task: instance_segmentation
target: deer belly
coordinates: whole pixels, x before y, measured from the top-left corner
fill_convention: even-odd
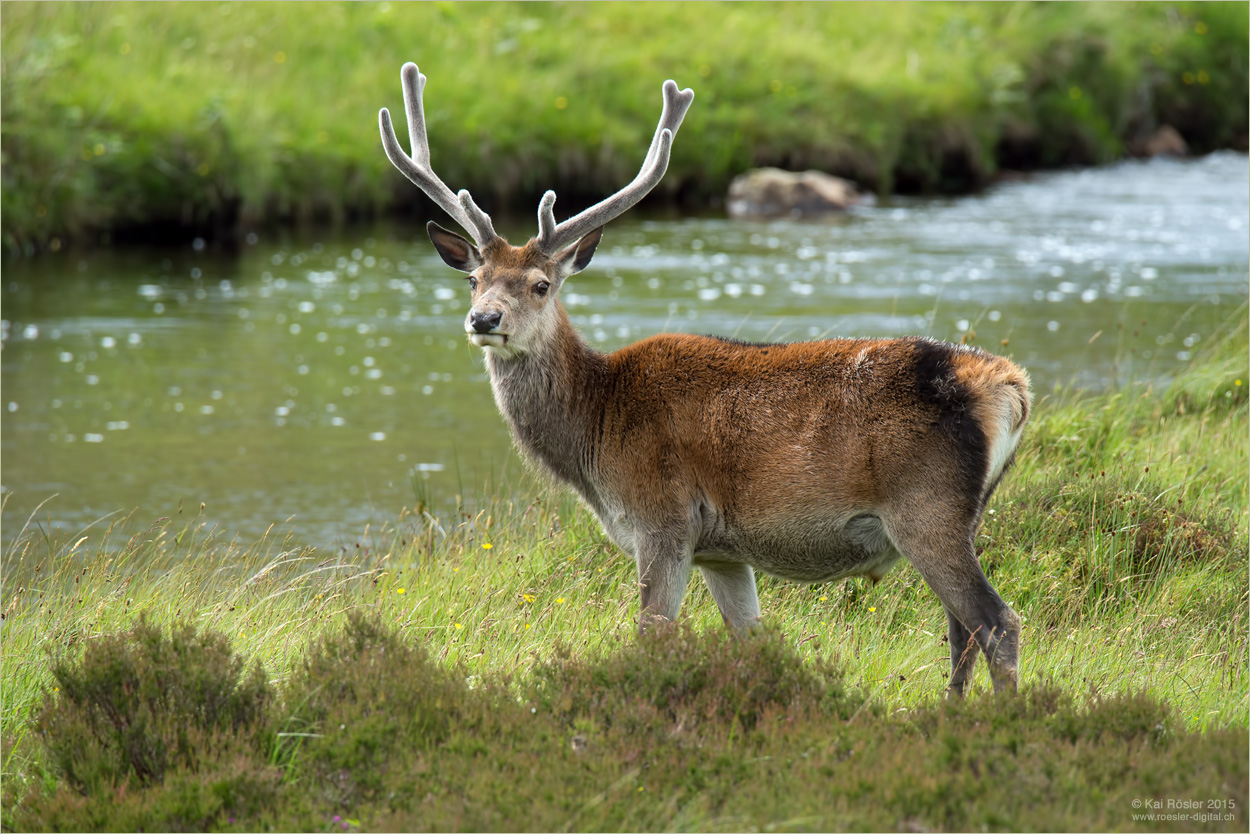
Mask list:
[[[848,576],[865,575],[879,580],[901,556],[889,540],[879,519],[871,515],[861,515],[844,522],[828,520],[822,522],[794,523],[779,527],[725,530],[724,542],[707,542],[707,550],[718,554],[715,560],[744,562],[771,575],[797,582],[824,582]],[[701,546],[695,556],[696,565],[700,560]]]

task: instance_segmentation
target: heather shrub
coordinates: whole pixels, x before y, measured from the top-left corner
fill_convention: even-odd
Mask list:
[[[485,753],[497,738],[501,721],[519,709],[493,683],[471,689],[461,668],[436,664],[411,637],[373,617],[353,611],[341,630],[330,632],[316,640],[284,691],[286,707],[279,736],[279,760],[302,780],[316,802],[345,812],[366,801],[390,797],[399,807],[411,798],[409,791],[398,797],[396,787],[411,783],[411,768],[428,767],[432,757]]]
[[[647,727],[680,733],[705,727],[754,729],[765,715],[783,713],[846,719],[862,705],[865,696],[844,686],[841,671],[825,660],[805,663],[777,630],[766,628],[738,637],[722,629],[698,634],[688,622],[653,628],[608,657],[591,662],[575,657],[567,647],[558,648],[552,660],[535,669],[535,698],[569,726],[591,721],[606,729],[625,722],[627,734]]]
[[[51,830],[199,830],[238,815],[257,815],[270,801],[277,784],[276,772],[266,766],[270,737],[265,722],[275,694],[259,664],[248,667],[221,634],[187,625],[174,626],[167,635],[141,617],[130,631],[89,639],[78,658],[58,657],[50,664],[54,685],[35,721],[37,737],[42,740],[55,790],[17,807],[18,827]]]
[[[263,717],[274,694],[259,664],[246,671],[243,659],[234,655],[227,639],[219,633],[198,630],[189,624],[174,628],[168,636],[141,618],[129,632],[89,640],[80,660],[58,659],[50,667],[57,686],[47,697],[37,727],[47,740],[52,762],[59,775],[84,794],[122,785],[138,787],[161,782],[170,768],[196,768],[205,751],[224,751],[238,747],[264,748]]]

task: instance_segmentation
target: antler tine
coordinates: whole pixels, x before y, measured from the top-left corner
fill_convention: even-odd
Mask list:
[[[498,237],[490,217],[476,205],[468,191],[463,189],[458,192],[458,201],[469,221],[473,225],[471,229],[466,227],[478,241],[481,247]]]
[[[662,87],[664,102],[660,120],[648,151],[647,157],[644,165],[649,164],[658,150],[661,132],[667,128],[673,135],[674,139],[687,111],[692,103],[694,96],[693,91],[688,88],[683,91],[679,91],[675,82],[671,79],[665,81]]]
[[[408,125],[412,158],[420,165],[430,170],[430,156],[423,104],[423,92],[428,78],[418,68],[415,63],[407,62],[401,67],[401,82]]]
[[[641,200],[662,178],[667,168],[673,139],[694,97],[692,89],[679,90],[674,80],[667,80],[662,87],[664,102],[660,120],[640,172],[633,182],[610,197],[557,225],[554,220],[553,207],[555,200],[554,192],[549,191],[543,196],[539,209],[539,234],[537,239],[541,250],[550,254],[619,216]]]
[[[554,217],[553,208],[556,196],[554,191],[548,190],[544,194],[540,202],[538,213],[539,231],[538,240],[543,244],[553,240],[557,226]],[[555,251],[553,247],[550,251]]]
[[[411,156],[403,151],[395,134],[387,107],[379,110],[379,125],[383,147],[392,164],[434,201],[464,229],[472,235],[479,247],[484,247],[498,237],[489,216],[476,205],[466,190],[456,194],[434,173],[431,165],[423,106],[423,94],[426,78],[413,62],[406,62],[400,71],[412,151]]]

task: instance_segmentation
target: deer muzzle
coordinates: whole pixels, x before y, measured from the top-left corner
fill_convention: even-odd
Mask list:
[[[502,311],[479,310],[475,308],[470,310],[465,323],[465,328],[473,344],[480,347],[501,347],[507,344],[507,334],[498,331],[503,317]]]
[[[502,319],[502,312],[497,311],[491,312],[484,312],[476,310],[472,310],[469,315],[469,323],[473,331],[480,334],[485,333],[490,333],[498,328]]]

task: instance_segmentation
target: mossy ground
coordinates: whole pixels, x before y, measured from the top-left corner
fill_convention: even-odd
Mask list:
[[[131,634],[93,640],[79,666],[56,669],[61,692],[50,696],[36,724],[41,734],[76,748],[72,756],[54,756],[46,775],[52,788],[36,788],[5,807],[7,827],[23,830],[964,830],[1243,829],[1246,821],[1247,737],[1240,729],[1189,732],[1168,705],[1140,693],[1074,697],[1052,682],[1032,681],[1019,695],[917,707],[900,717],[860,689],[846,686],[843,671],[823,661],[804,662],[784,635],[771,628],[742,640],[672,625],[631,642],[604,659],[587,661],[560,649],[524,682],[470,675],[462,664],[443,664],[375,614],[356,611],[342,629],[319,638],[281,686],[281,705],[273,706],[273,688],[240,676],[238,663],[211,663],[217,653],[185,650],[222,643],[219,636],[185,630],[163,643],[143,621]],[[1197,825],[1135,822],[1132,809],[1155,797],[1202,797],[1226,804]],[[116,701],[83,689],[119,692],[133,670],[137,690],[196,680],[201,687]],[[206,715],[201,692],[219,689],[238,684],[232,710]]]

